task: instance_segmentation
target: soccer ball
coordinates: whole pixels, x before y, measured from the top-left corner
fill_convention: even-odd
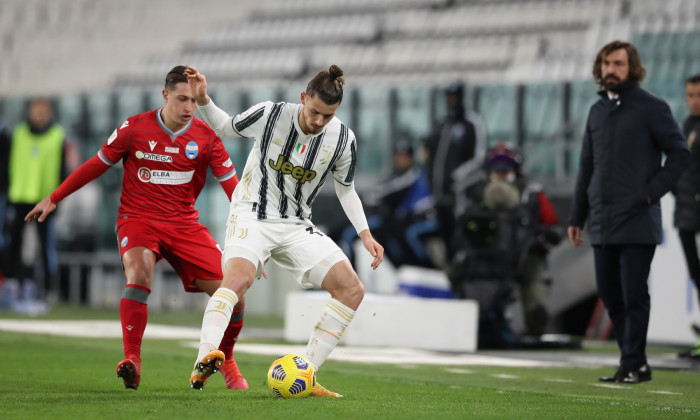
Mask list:
[[[302,398],[310,395],[316,383],[316,374],[315,369],[311,363],[304,357],[296,354],[287,354],[273,361],[269,369],[267,379],[268,386],[273,393],[280,398]]]

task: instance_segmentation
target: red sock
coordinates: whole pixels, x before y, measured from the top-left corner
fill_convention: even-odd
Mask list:
[[[243,317],[244,307],[241,310],[232,312],[231,320],[225,332],[221,342],[219,348],[224,354],[226,360],[233,359],[233,348],[243,327]]]
[[[151,289],[133,284],[127,284],[125,291],[120,302],[120,318],[122,327],[124,351],[125,356],[129,358],[136,358],[140,362],[140,357],[142,338],[147,323],[148,313],[146,299]]]

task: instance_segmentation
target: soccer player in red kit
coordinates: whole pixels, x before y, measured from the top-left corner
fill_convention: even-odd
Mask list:
[[[140,349],[147,320],[147,303],[156,261],[165,258],[179,275],[187,292],[205,292],[211,295],[218,289],[223,277],[221,263],[222,251],[205,226],[199,223],[195,202],[205,184],[208,166],[230,199],[238,181],[235,169],[220,139],[205,122],[195,118],[196,103],[184,74],[185,66],[177,66],[167,74],[163,93],[164,107],[128,118],[114,131],[96,155],[78,168],[48,197],[43,200],[25,217],[26,222],[36,219],[41,223],[61,200],[99,176],[116,163],[122,160],[124,172],[117,226],[119,249],[127,282],[120,303],[120,310],[125,358],[117,366],[117,375],[122,378],[126,388],[137,389],[140,383],[141,367]],[[248,385],[232,357],[233,346],[243,325],[244,302],[236,307],[219,349],[226,355],[226,362],[220,367],[229,389],[247,389]]]

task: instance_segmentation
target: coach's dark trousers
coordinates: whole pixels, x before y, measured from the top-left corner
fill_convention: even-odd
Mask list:
[[[693,281],[699,294],[700,299],[700,257],[696,243],[696,238],[697,232],[684,230],[679,230],[679,235],[686,261],[689,274]]]
[[[647,363],[645,351],[650,309],[650,299],[647,282],[651,264],[656,248],[655,244],[641,244],[637,245],[594,245],[594,255],[596,278],[599,295],[605,306],[614,328],[616,337],[621,353],[620,366],[626,369],[637,369]]]

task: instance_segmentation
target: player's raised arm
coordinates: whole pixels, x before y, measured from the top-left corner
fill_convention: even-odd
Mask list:
[[[216,106],[207,93],[207,84],[205,76],[198,72],[196,68],[188,66],[184,73],[187,78],[189,86],[204,120],[219,137],[241,137],[241,134],[235,130],[232,123],[233,119],[227,113]]]
[[[187,78],[192,93],[198,106],[203,106],[209,103],[211,100],[207,93],[207,84],[205,76],[192,66],[189,66],[185,69],[184,74]]]
[[[101,160],[97,154],[94,157],[87,161],[79,167],[70,175],[66,179],[51,195],[40,202],[25,216],[24,221],[29,222],[36,219],[39,222],[43,222],[49,214],[55,210],[57,204],[71,194],[81,188],[85,185],[103,174],[110,166]]]

